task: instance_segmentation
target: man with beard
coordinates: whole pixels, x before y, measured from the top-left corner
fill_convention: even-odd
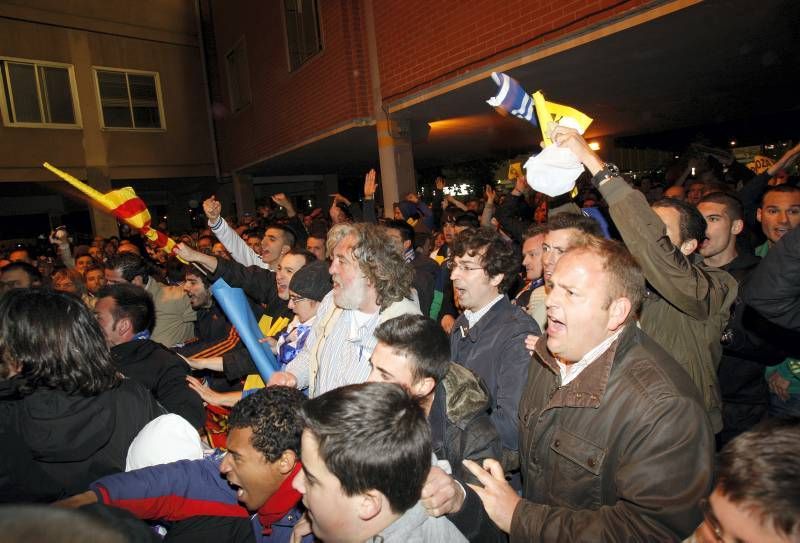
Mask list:
[[[370,372],[369,359],[377,342],[373,332],[380,323],[403,314],[420,314],[419,303],[412,298],[413,269],[403,258],[397,246],[384,228],[364,223],[343,223],[332,227],[327,240],[333,289],[323,300],[318,310],[316,319],[303,348],[283,372],[274,373],[268,384],[280,384],[309,389],[309,396],[313,397],[337,387],[365,381]]]

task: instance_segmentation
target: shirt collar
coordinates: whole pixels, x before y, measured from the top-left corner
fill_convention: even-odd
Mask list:
[[[623,327],[596,346],[584,355],[578,362],[571,364],[564,364],[556,359],[561,378],[561,386],[565,386],[575,379],[581,372],[603,354],[619,336],[625,327]]]
[[[585,369],[584,376],[556,389],[545,409],[564,406],[571,407],[599,407],[606,388],[617,349],[624,332],[631,327],[625,326],[622,330],[620,336],[615,337],[603,352],[597,353],[594,363],[588,365]],[[537,342],[533,356],[555,374],[560,375],[559,365],[547,348],[546,335]]]
[[[476,325],[481,318],[498,302],[504,298],[505,294],[500,294],[483,307],[477,311],[474,312],[469,310],[464,310],[464,315],[467,320],[468,324],[470,328]]]

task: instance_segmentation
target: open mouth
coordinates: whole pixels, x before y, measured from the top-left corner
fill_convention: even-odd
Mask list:
[[[566,325],[560,320],[556,319],[550,315],[548,315],[547,320],[547,332],[549,336],[556,334],[560,334],[566,332]]]

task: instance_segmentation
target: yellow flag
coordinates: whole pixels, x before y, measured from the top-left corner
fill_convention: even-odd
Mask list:
[[[568,117],[576,121],[582,134],[586,130],[593,120],[593,119],[576,109],[571,107],[547,101],[541,91],[537,91],[532,95],[535,107],[536,114],[543,137],[543,143],[545,147],[552,144],[548,134],[548,127],[551,122],[558,122],[563,118]]]

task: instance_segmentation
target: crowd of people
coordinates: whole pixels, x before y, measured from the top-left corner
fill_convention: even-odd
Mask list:
[[[222,203],[212,196],[203,203],[208,227],[178,235],[171,255],[130,234],[76,246],[63,228],[51,233],[53,259],[20,245],[0,255],[0,498],[0,532],[25,539],[63,541],[65,530],[80,540],[117,541],[413,542],[602,541],[792,542],[800,540],[800,424],[800,187],[790,174],[800,146],[791,147],[762,174],[755,175],[723,151],[696,146],[684,172],[666,180],[627,179],[595,153],[577,131],[559,125],[550,134],[555,144],[571,150],[587,169],[574,192],[550,199],[531,191],[523,176],[506,192],[487,185],[482,197],[462,201],[443,192],[447,181],[437,178],[432,202],[410,193],[390,211],[377,206],[378,174],[369,171],[359,203],[336,194],[330,209],[303,215],[283,193],[238,221],[222,218]],[[279,370],[263,376],[234,324],[211,292],[219,280],[243,290]]]

